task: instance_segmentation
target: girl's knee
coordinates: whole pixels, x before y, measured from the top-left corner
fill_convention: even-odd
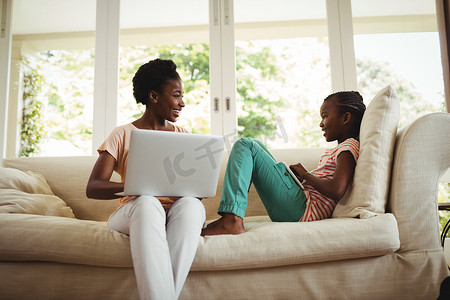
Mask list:
[[[256,141],[252,138],[241,138],[235,143],[243,144],[241,145],[246,145],[254,143]]]
[[[252,146],[255,142],[255,140],[251,138],[241,138],[237,141],[236,141],[234,145],[232,150],[235,150],[241,148],[248,148]]]

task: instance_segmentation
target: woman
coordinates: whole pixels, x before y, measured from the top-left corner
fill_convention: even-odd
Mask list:
[[[138,197],[124,197],[120,199],[119,207],[111,216],[108,223],[108,228],[129,235],[131,251],[139,293],[141,299],[178,299],[195,255],[202,227],[205,221],[205,208],[198,198],[190,197],[154,197],[150,195],[143,195]],[[188,132],[185,129],[171,123],[176,121],[185,105],[183,101],[183,86],[175,64],[170,60],[155,59],[141,66],[133,78],[133,93],[137,102],[147,106],[143,116],[131,123],[115,128],[106,140],[98,149],[99,157],[93,169],[87,185],[86,193],[89,198],[104,199],[117,199],[116,193],[123,192],[131,130],[140,129],[180,132]],[[113,170],[122,176],[120,183],[110,181]]]

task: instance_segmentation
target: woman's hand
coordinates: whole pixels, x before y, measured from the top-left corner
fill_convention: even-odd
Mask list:
[[[115,199],[121,197],[115,194],[124,191],[124,183],[114,182],[110,181],[112,174],[114,170],[115,162],[115,158],[106,151],[102,151],[100,155],[95,164],[91,173],[86,189],[86,194],[88,198],[103,199]]]

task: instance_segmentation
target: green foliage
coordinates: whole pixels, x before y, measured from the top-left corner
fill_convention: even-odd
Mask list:
[[[20,149],[19,156],[22,157],[30,157],[28,156],[39,154],[39,144],[45,133],[43,123],[42,109],[43,103],[39,97],[45,79],[39,71],[39,66],[33,66],[29,60],[23,57],[20,59],[23,77],[23,87],[22,85],[23,93],[22,98],[23,104],[21,125],[20,138],[21,136],[20,145]]]
[[[257,52],[252,52],[252,44],[250,43],[249,47],[236,47],[237,75],[237,102],[242,104],[241,108],[242,112],[238,118],[239,136],[244,137],[261,138],[263,141],[274,137],[278,125],[274,122],[276,116],[273,107],[284,107],[287,105],[279,98],[271,100],[260,92],[256,86],[257,83],[264,82],[276,79],[278,75],[277,68],[275,64],[275,58],[268,47],[264,47]]]
[[[262,78],[269,79],[277,79],[278,71],[276,65],[276,60],[275,56],[271,53],[271,49],[268,47],[258,48],[256,53],[252,51],[256,46],[251,42],[249,42],[246,48],[237,46],[236,51],[236,55],[238,63],[236,69],[238,73],[242,70],[247,66],[252,66],[254,70],[258,70]]]
[[[90,142],[92,138],[92,120],[88,118],[86,111],[92,111],[93,88],[94,62],[93,50],[75,50],[69,51],[57,50],[38,53],[36,56],[42,66],[45,67],[46,87],[41,91],[46,103],[46,113],[45,124],[48,138],[54,141],[69,141],[64,145],[72,145],[71,149],[80,149],[78,153],[89,153],[91,147]],[[63,147],[60,151],[67,151]]]
[[[444,111],[444,106],[428,101],[423,97],[422,93],[418,90],[414,84],[398,75],[397,73],[393,72],[388,64],[369,60],[357,60],[358,88],[362,94],[367,104],[376,94],[379,91],[388,84],[394,86],[398,93],[400,101],[401,113],[399,124],[400,128],[410,123],[422,115],[434,111]],[[444,103],[444,98],[442,94],[442,103]]]
[[[124,50],[122,54],[120,79],[124,97],[130,97],[132,92],[129,83],[140,65],[150,60],[158,57],[162,59],[172,59],[176,64],[184,85],[186,106],[184,110],[189,116],[189,120],[184,119],[180,120],[180,125],[187,125],[195,133],[208,133],[210,129],[209,120],[210,111],[209,106],[209,86],[210,82],[209,71],[209,47],[207,43],[201,44],[190,44],[146,47],[130,47]],[[268,48],[255,52],[237,47],[238,56],[237,75],[237,93],[238,100],[242,105],[243,114],[238,119],[238,124],[241,129],[239,135],[243,137],[272,137],[277,127],[274,123],[275,116],[272,107],[285,105],[280,99],[270,100],[259,92],[255,86],[255,82],[275,79],[277,75],[277,69],[274,63],[274,57]],[[136,114],[131,112],[136,109],[131,100],[126,107],[121,108],[121,112],[125,110],[134,118],[142,115],[143,107],[139,108],[140,112]]]
[[[186,106],[183,111],[183,114],[189,117],[182,117],[176,124],[190,128],[193,133],[210,133],[209,116],[209,48],[207,44],[189,44],[185,45],[177,45],[146,47],[138,46],[122,48],[121,59],[119,90],[120,97],[119,118],[121,124],[129,122],[141,116],[145,109],[143,105],[137,105],[132,95],[132,78],[139,67],[143,64],[155,58],[171,59],[176,63],[178,72],[183,81],[185,94],[184,99]]]
[[[319,127],[318,108],[329,89],[328,43],[322,39],[301,39],[247,42],[241,41],[236,43],[236,70],[237,108],[239,136],[257,138],[272,145],[280,145],[272,140],[281,136],[284,127],[289,129],[290,141],[283,146],[296,147],[307,147],[326,146]],[[35,81],[25,75],[24,80],[31,81],[29,90],[25,96],[35,102],[26,99],[27,115],[35,121],[24,120],[28,127],[22,130],[23,140],[31,146],[21,155],[28,155],[38,150],[31,145],[37,146],[45,136],[55,140],[68,141],[88,154],[91,148],[92,122],[86,115],[92,114],[94,50],[50,51],[35,54],[37,64],[46,69],[31,76]],[[145,106],[137,105],[133,97],[131,80],[139,66],[155,58],[171,59],[175,61],[184,84],[186,106],[177,124],[191,129],[193,133],[210,133],[210,109],[209,44],[182,44],[150,47],[140,46],[121,48],[119,83],[119,125],[139,118],[145,110]],[[426,101],[415,87],[392,71],[387,64],[366,60],[357,60],[357,68],[359,89],[367,102],[382,88],[388,84],[395,86],[401,98],[401,114],[400,127],[410,122],[425,112],[443,110],[445,105],[439,107]],[[42,86],[43,77],[40,73],[45,74],[45,87]],[[46,107],[44,121],[41,108]],[[37,95],[42,96],[40,103]],[[24,65],[31,65],[25,60]]]
[[[185,93],[191,92],[196,86],[195,81],[203,80],[209,83],[209,48],[208,44],[204,43],[202,44],[191,44],[183,45],[165,46],[155,47],[161,59],[171,59],[174,61],[178,68],[182,70],[182,74],[185,79],[183,80]]]
[[[450,211],[439,211],[439,218],[440,232],[442,232],[446,223],[450,220]]]

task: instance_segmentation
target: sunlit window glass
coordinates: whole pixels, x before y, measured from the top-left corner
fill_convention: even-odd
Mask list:
[[[239,136],[257,138],[270,148],[286,148],[304,146],[310,147],[325,145],[319,126],[319,108],[324,98],[330,93],[331,89],[325,1],[261,1],[243,0],[235,2],[235,14],[238,122]]]
[[[176,124],[184,127],[194,133],[210,133],[211,129],[210,120],[209,67],[209,31],[208,26],[209,18],[208,1],[190,1],[162,2],[155,6],[152,1],[142,1],[138,7],[134,2],[121,1],[120,70],[118,123],[123,124],[131,122],[142,115],[146,106],[136,104],[132,90],[132,79],[135,73],[141,65],[153,59],[159,58],[164,59],[171,59],[176,63],[178,72],[184,84],[184,100],[186,104]],[[152,17],[147,17],[150,10]]]
[[[12,74],[17,67],[21,76],[11,79],[18,83],[12,91],[12,97],[18,97],[19,110],[17,126],[20,139],[17,156],[56,156],[87,155],[91,154],[92,134],[92,108],[93,102],[94,58],[95,2],[86,0],[66,2],[62,5],[55,6],[56,1],[16,1],[13,19],[13,53]],[[57,13],[47,13],[50,11],[57,11]]]
[[[380,89],[389,84],[395,87],[399,94],[401,110],[400,128],[424,114],[437,111],[444,111],[444,90],[440,52],[436,21],[435,4],[434,0],[404,1],[393,2],[389,1],[374,1],[353,0],[352,5],[353,15],[355,52],[357,64],[358,89],[362,92],[366,100],[370,100]]]

